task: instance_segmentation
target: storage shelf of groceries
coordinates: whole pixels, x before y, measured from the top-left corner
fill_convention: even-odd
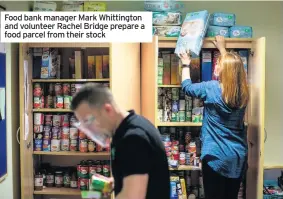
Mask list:
[[[81,190],[79,189],[63,188],[63,187],[61,188],[51,187],[48,187],[44,188],[44,189],[40,191],[36,191],[35,189],[34,194],[37,195],[65,195],[74,196],[81,195]]]
[[[35,83],[49,83],[70,82],[107,82],[111,80],[109,78],[105,78],[103,79],[32,79],[32,82]]]
[[[85,153],[77,151],[60,151],[56,152],[40,151],[34,151],[33,154],[36,155],[47,155],[64,156],[83,156],[100,157],[106,157],[110,156],[110,153],[108,152],[87,152]]]

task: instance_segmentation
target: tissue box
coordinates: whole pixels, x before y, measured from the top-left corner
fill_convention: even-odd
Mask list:
[[[184,4],[182,2],[178,2],[173,0],[168,0],[150,1],[146,0],[144,3],[144,9],[147,11],[178,11],[184,7]]]
[[[182,53],[188,52],[189,51],[193,53],[198,56],[200,52],[203,42],[204,37],[206,33],[208,25],[209,15],[208,11],[205,10],[203,11],[188,13],[186,16],[182,26],[180,35],[177,42],[175,50],[175,54],[179,55]]]
[[[175,12],[153,12],[153,25],[158,26],[165,26],[170,25],[172,26],[181,25],[181,13]]]
[[[230,27],[235,25],[235,22],[236,18],[235,14],[225,13],[213,13],[210,18],[210,25],[219,26],[221,26]]]
[[[228,27],[212,26],[208,26],[207,32],[206,35],[208,37],[214,37],[220,35],[226,37],[226,38],[229,37],[229,29]]]
[[[161,36],[166,37],[178,37],[180,35],[181,27],[179,26],[153,26],[153,35]]]
[[[252,28],[253,27],[247,26],[234,26],[229,29],[229,34],[230,38],[252,38],[253,33]]]

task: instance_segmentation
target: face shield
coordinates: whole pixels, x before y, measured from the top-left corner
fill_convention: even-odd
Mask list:
[[[95,120],[94,116],[88,116],[84,121],[75,123],[76,128],[77,128],[84,133],[92,140],[104,148],[105,148],[109,147],[110,143],[110,137],[107,132],[108,131],[99,128],[98,125],[97,121]]]

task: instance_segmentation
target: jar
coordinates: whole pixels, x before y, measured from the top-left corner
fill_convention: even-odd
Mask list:
[[[63,182],[65,188],[69,188],[70,186],[71,177],[69,173],[70,172],[65,172]]]
[[[34,182],[34,189],[37,191],[43,190],[43,175],[39,172],[38,171],[35,175]]]
[[[74,188],[78,188],[78,184],[77,183],[78,179],[77,178],[76,172],[73,172],[71,176],[70,185],[70,187],[76,189]]]
[[[88,143],[88,151],[90,152],[94,152],[95,150],[95,143],[94,142],[89,140]]]
[[[48,171],[50,172],[47,172],[46,179],[46,186],[49,187],[53,187],[54,185],[54,173],[52,171]]]
[[[61,171],[56,171],[55,174],[55,185],[57,188],[61,188],[63,185],[63,172]]]
[[[87,151],[88,153],[88,144],[87,139],[82,139],[84,140],[80,140],[79,146],[80,152],[86,153]]]

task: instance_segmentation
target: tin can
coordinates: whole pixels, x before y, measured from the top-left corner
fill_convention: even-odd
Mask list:
[[[96,173],[102,175],[103,173],[103,167],[101,163],[102,162],[98,160],[95,162],[96,166],[97,170],[96,168]]]
[[[56,96],[60,96],[64,94],[63,93],[62,84],[60,83],[56,83],[55,86],[55,94]]]
[[[41,97],[43,94],[43,90],[40,83],[35,83],[34,86],[33,92],[33,96],[37,97]]]
[[[52,139],[61,139],[61,131],[60,127],[52,127]]]
[[[52,100],[54,100],[53,97],[54,96],[49,95],[47,97],[46,95],[45,104],[45,108],[54,108],[54,101]]]
[[[55,152],[59,152],[60,150],[60,140],[58,140],[52,139],[51,142],[51,151]]]
[[[42,151],[42,146],[43,142],[42,139],[35,139],[34,142],[34,151]]]
[[[110,177],[110,164],[106,161],[104,165],[103,166],[103,175],[106,177]]]
[[[95,174],[96,174],[96,170],[97,166],[95,164],[91,164],[90,166],[89,164],[89,178],[93,177],[91,176]]]
[[[51,126],[45,126],[43,127],[44,133],[43,137],[46,139],[49,139],[51,136]]]
[[[70,151],[77,151],[78,147],[78,140],[76,139],[71,139],[70,142]]]
[[[191,111],[192,109],[192,102],[189,100],[185,100],[185,110],[187,111]]]
[[[159,122],[163,122],[164,116],[164,110],[162,109],[158,109],[158,120]]]
[[[103,147],[101,145],[97,144],[96,145],[96,151],[98,152],[102,152],[103,151]]]
[[[177,100],[173,101],[172,102],[172,112],[176,113],[177,112],[179,111],[179,101]]]
[[[201,116],[199,115],[194,115],[193,113],[192,118],[192,122],[197,123],[201,122]]]
[[[34,97],[33,104],[33,108],[37,109],[41,108],[42,104],[42,97]]]
[[[76,117],[73,115],[70,117],[70,125],[71,127],[75,127],[75,124],[77,121]]]
[[[68,127],[63,127],[62,130],[61,139],[65,140],[69,140],[70,138],[70,128]]]
[[[172,112],[172,115],[171,122],[179,122],[180,121],[179,116],[179,112]]]
[[[179,100],[179,88],[172,88],[172,100]]]
[[[88,190],[89,188],[89,179],[87,178],[79,178],[78,182],[79,186],[79,189],[82,190]]]
[[[70,146],[70,142],[69,139],[61,139],[61,150],[64,151],[69,151]]]
[[[64,106],[64,100],[63,96],[59,96],[59,95],[55,97],[56,99],[55,103],[56,101],[56,106],[54,107],[59,108],[63,108]]]
[[[83,132],[79,130],[79,139],[86,139],[87,137]]]
[[[80,177],[84,178],[88,178],[89,176],[89,166],[86,164],[82,165],[81,163],[80,170]]]
[[[70,130],[70,139],[78,139],[78,129],[74,127],[71,127]]]
[[[62,120],[62,116],[60,115],[53,115],[53,125],[54,127],[58,127],[61,126]]]
[[[38,139],[42,140],[43,138],[43,134],[41,133],[34,133],[34,140],[38,140]]]
[[[201,103],[201,99],[197,98],[193,98],[193,108],[200,107]]]
[[[181,111],[185,111],[186,110],[185,107],[186,109],[185,104],[186,106],[185,100],[179,100],[179,110]]]
[[[43,151],[50,151],[51,150],[50,139],[43,139]]]
[[[54,94],[55,88],[55,84],[53,83],[49,83],[48,88],[48,95],[49,95],[53,96]]]
[[[185,163],[186,165],[190,165],[190,153],[185,153]]]
[[[72,97],[70,96],[64,96],[64,109],[70,109]]]
[[[75,84],[71,84],[71,95],[74,96],[76,92],[76,88]]]
[[[34,133],[39,133],[43,132],[43,125],[34,125],[34,131],[33,129]]]
[[[89,140],[88,143],[88,151],[90,152],[94,152],[95,150],[95,143],[94,142]]]
[[[69,127],[70,126],[70,122],[69,121],[70,115],[69,114],[66,114],[62,115],[62,126],[65,127]]]
[[[186,111],[185,116],[185,121],[191,122],[192,120],[192,112],[190,111]]]
[[[80,152],[84,153],[88,152],[88,140],[86,139],[81,139],[79,145]]]
[[[180,166],[181,165],[185,165],[186,161],[186,157],[184,156],[186,156],[185,152],[180,152],[179,161]]]
[[[63,95],[66,96],[70,95],[70,91],[71,89],[70,90],[70,86],[71,88],[70,83],[64,83],[63,86]]]
[[[185,122],[186,120],[186,116],[185,111],[179,111],[179,121],[181,122]]]
[[[44,114],[42,113],[34,113],[34,125],[43,125],[44,123]]]
[[[45,126],[52,126],[52,115],[50,114],[45,114],[44,117],[45,122]]]

